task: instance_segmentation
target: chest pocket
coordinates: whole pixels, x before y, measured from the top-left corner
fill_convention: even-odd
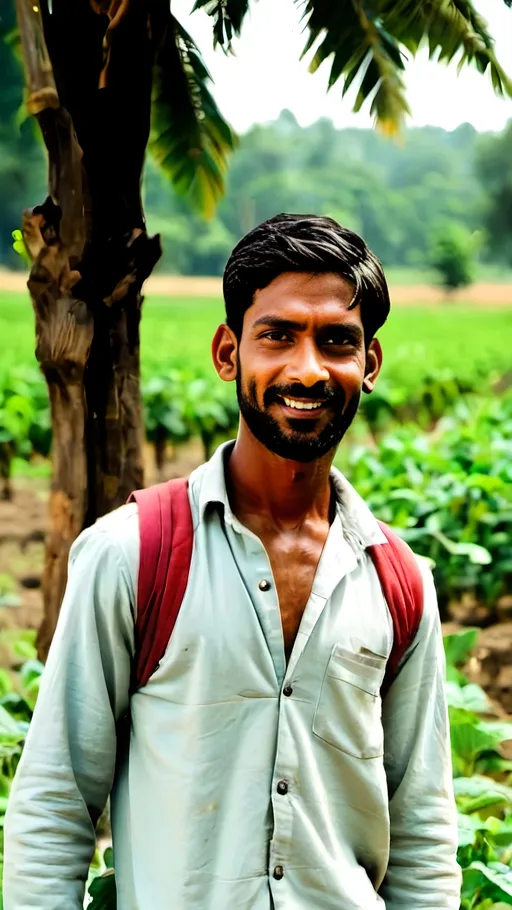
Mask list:
[[[381,716],[382,708],[380,690],[386,667],[386,658],[376,655],[356,654],[335,644],[327,665],[313,722],[313,733],[333,747],[356,758],[363,759],[377,758],[383,755],[384,741]]]

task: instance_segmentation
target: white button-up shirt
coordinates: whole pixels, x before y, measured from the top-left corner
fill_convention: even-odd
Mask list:
[[[234,517],[226,494],[223,447],[191,476],[189,490],[195,533],[189,584],[167,652],[146,686],[128,699],[133,654],[139,548],[137,505],[123,506],[81,534],[71,550],[68,586],[37,706],[10,799],[5,828],[4,910],[77,910],[82,906],[87,869],[95,843],[94,825],[110,793],[119,910],[367,910],[386,907],[390,910],[458,910],[460,881],[456,858],[457,836],[444,688],[444,659],[435,593],[430,573],[420,560],[425,590],[424,613],[416,638],[383,701],[380,690],[394,629],[367,546],[382,541],[382,531],[364,503],[338,471],[331,472],[338,503],[289,662],[286,666],[278,598],[269,560],[261,541]],[[132,717],[128,743],[119,734],[128,708]]]

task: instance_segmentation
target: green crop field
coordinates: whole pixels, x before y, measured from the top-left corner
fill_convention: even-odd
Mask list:
[[[443,307],[421,308],[416,306],[395,308],[379,335],[384,346],[385,360],[383,376],[392,381],[412,382],[416,373],[447,368],[465,375],[473,372],[475,366],[490,370],[505,371],[512,366],[508,341],[512,336],[512,308],[471,306],[456,304]],[[187,366],[190,370],[211,375],[210,342],[216,327],[223,318],[223,304],[218,298],[184,298],[148,297],[144,303],[141,336],[143,374],[147,377],[170,366]],[[31,305],[25,294],[2,292],[0,296],[0,337],[2,341],[1,366],[34,363],[34,323]]]

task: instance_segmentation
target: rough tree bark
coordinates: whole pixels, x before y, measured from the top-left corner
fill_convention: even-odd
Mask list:
[[[149,0],[100,3],[87,0],[53,0],[51,11],[28,0],[16,0],[28,92],[28,111],[38,118],[49,159],[49,195],[45,202],[23,215],[23,236],[33,262],[28,283],[35,315],[36,353],[48,386],[53,426],[53,471],[43,584],[44,618],[38,637],[38,654],[45,660],[52,639],[66,583],[69,549],[75,537],[98,517],[123,503],[132,490],[143,485],[142,450],[143,429],[140,393],[139,328],[142,300],[141,287],[160,255],[159,237],[147,237],[139,189],[149,128],[152,59],[155,36],[150,31]]]

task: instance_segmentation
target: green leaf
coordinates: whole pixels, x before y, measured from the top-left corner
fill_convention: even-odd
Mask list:
[[[475,684],[469,684],[462,687],[456,683],[448,681],[445,685],[445,689],[448,705],[457,708],[463,708],[469,711],[477,713],[488,713],[490,708],[490,703],[483,689],[479,686]]]
[[[12,691],[13,687],[12,677],[6,669],[0,668],[0,698],[2,698],[10,692]]]
[[[25,635],[21,635],[13,642],[12,649],[16,657],[26,660],[37,659],[37,651],[34,643],[33,642],[34,637],[31,633],[30,637]]]
[[[460,709],[449,708],[452,755],[455,770],[460,774],[473,774],[476,759],[484,753],[495,751],[504,739],[501,729],[492,729],[490,724],[480,721],[468,712]]]
[[[88,904],[88,910],[116,910],[117,904],[116,890],[114,870],[110,868],[104,875],[95,877],[89,886],[89,893],[93,900]]]
[[[476,645],[480,631],[478,628],[468,628],[443,637],[443,642],[447,665],[457,667],[466,663],[472,650]]]
[[[1,704],[0,707],[0,738],[5,737],[9,738],[13,736],[16,741],[20,741],[25,736],[21,726],[18,721],[17,722]]]
[[[214,20],[214,45],[220,44],[227,51],[231,49],[231,45],[233,32],[238,36],[241,30],[243,21],[248,10],[249,4],[248,0],[196,0],[193,10],[203,8]]]
[[[491,735],[498,737],[498,742],[500,743],[512,740],[512,723],[500,721],[492,721],[481,721],[479,726],[491,733]]]
[[[431,530],[432,536],[439,540],[448,551],[455,556],[468,556],[470,562],[474,564],[485,565],[492,563],[492,556],[487,549],[479,545],[473,543],[457,542],[449,539],[439,530]]]
[[[34,680],[39,680],[44,671],[44,664],[36,659],[29,659],[22,667],[20,671],[20,678],[24,687],[28,687],[32,684]]]
[[[446,63],[458,55],[460,67],[473,63],[482,74],[489,70],[495,93],[512,95],[512,84],[496,59],[493,42],[484,19],[477,13],[469,0],[455,0],[448,2],[425,3],[420,0],[399,0],[395,2],[355,3],[345,2],[333,3],[326,0],[294,0],[304,7],[303,18],[309,33],[303,55],[316,45],[316,50],[310,68],[314,72],[324,61],[331,61],[329,88],[339,79],[344,79],[344,94],[353,82],[360,84],[353,110],[359,110],[367,101],[380,129],[389,134],[400,129],[408,112],[402,75],[404,68],[404,48],[414,56],[423,42],[427,41],[431,56]]]
[[[371,101],[371,111],[376,117],[378,126],[385,132],[393,133],[401,126],[404,116],[409,110],[405,97],[405,89],[401,74],[404,67],[402,52],[394,37],[385,27],[382,17],[373,17],[361,4],[332,4],[310,0],[306,3],[304,15],[310,34],[303,54],[322,38],[309,69],[314,72],[326,59],[331,59],[330,88],[344,76],[344,95],[354,81],[360,83],[353,110],[358,111],[366,101]]]
[[[459,812],[458,815],[458,848],[469,846],[473,844],[475,839],[476,825],[477,824],[476,820]]]
[[[467,680],[463,673],[461,673],[458,669],[451,665],[447,663],[446,670],[446,681],[456,683],[459,688],[467,684]]]
[[[512,787],[499,783],[484,775],[474,775],[471,777],[463,777],[455,778],[453,784],[456,799],[462,798],[475,799],[491,792],[500,797],[502,801],[506,801],[512,803]]]
[[[31,259],[25,244],[21,230],[17,230],[12,231],[13,243],[13,248],[16,253],[22,257],[28,267],[31,265]]]
[[[504,900],[509,906],[512,901],[506,899],[512,897],[512,870],[506,866],[507,871],[503,872],[493,869],[481,862],[478,861],[471,864],[470,868],[463,871],[463,876],[462,897],[467,897],[479,891],[483,892],[487,896],[491,897],[495,900]]]
[[[193,40],[172,15],[157,53],[154,71],[152,105],[152,122],[149,148],[156,161],[171,179],[178,193],[187,197],[195,208],[207,217],[211,217],[223,192],[228,153],[234,149],[237,141],[235,135],[221,114],[207,86],[210,78]]]

